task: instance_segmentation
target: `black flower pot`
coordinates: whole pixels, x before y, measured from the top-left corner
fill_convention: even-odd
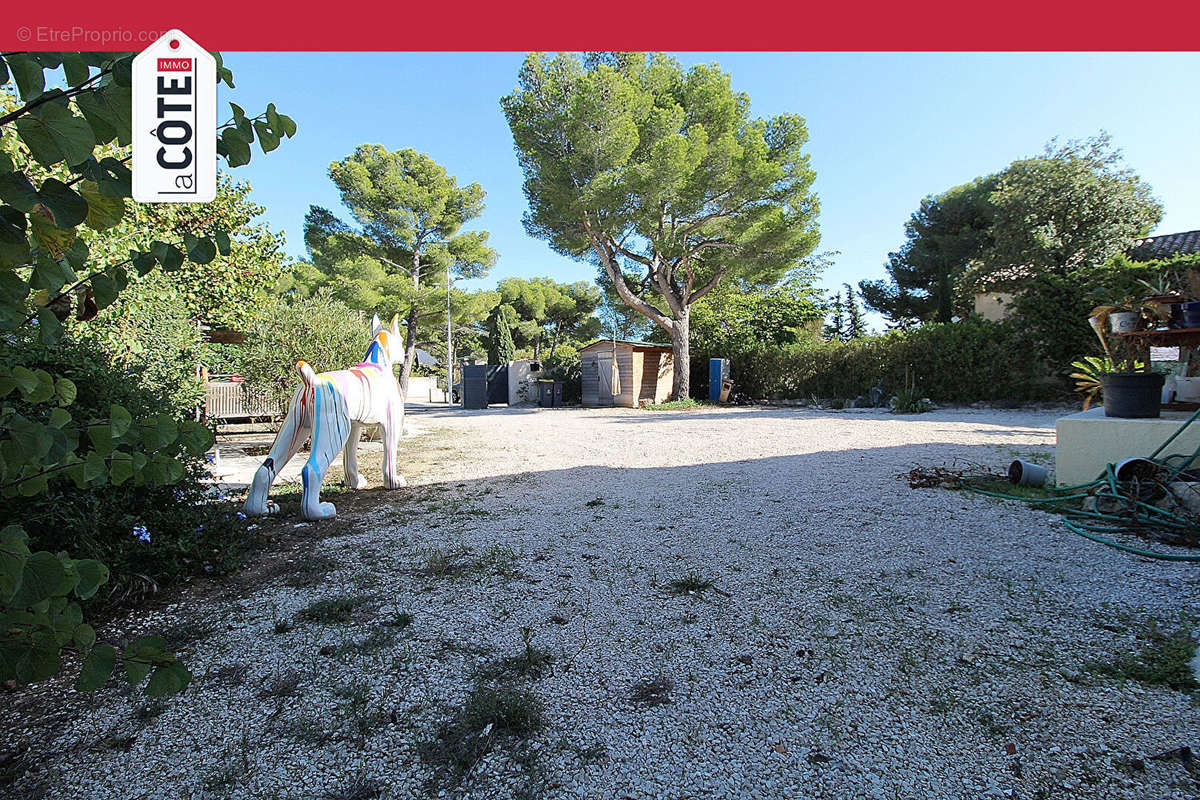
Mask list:
[[[1105,413],[1107,417],[1130,418],[1154,418],[1160,416],[1161,394],[1165,378],[1163,374],[1151,372],[1134,372],[1130,373],[1108,373],[1101,377]]]

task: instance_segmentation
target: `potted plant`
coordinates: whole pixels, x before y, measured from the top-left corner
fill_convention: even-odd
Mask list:
[[[1092,365],[1100,383],[1106,416],[1122,418],[1152,418],[1160,415],[1162,389],[1165,378],[1161,373],[1144,371],[1144,366],[1134,358],[1132,347],[1127,341],[1117,341],[1124,354],[1124,358],[1115,357],[1109,343],[1105,328],[1114,307],[1102,306],[1093,310],[1089,318],[1089,323],[1099,339],[1107,357],[1107,363],[1102,362]],[[1101,367],[1109,367],[1110,371],[1099,372]]]
[[[1182,286],[1178,274],[1171,272],[1164,272],[1158,276],[1156,280],[1138,280],[1149,294],[1142,302],[1146,314],[1162,327],[1176,328],[1183,327],[1183,308],[1192,298],[1178,287]],[[1200,323],[1200,303],[1194,303],[1193,308],[1194,321]]]

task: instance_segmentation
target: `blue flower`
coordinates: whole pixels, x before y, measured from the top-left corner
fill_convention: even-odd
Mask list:
[[[134,537],[142,542],[149,543],[151,540],[151,536],[148,530],[145,526],[138,525],[133,527],[132,532]]]
[[[239,511],[236,515],[238,519],[243,520],[247,519],[247,517],[244,513]]]

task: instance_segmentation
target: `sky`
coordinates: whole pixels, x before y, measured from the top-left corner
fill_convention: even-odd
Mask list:
[[[842,284],[883,277],[886,255],[903,244],[903,225],[923,197],[1004,167],[1016,159],[1038,154],[1050,139],[1084,138],[1105,129],[1166,208],[1157,234],[1199,229],[1200,222],[1200,54],[913,54],[675,53],[685,65],[717,61],[731,75],[734,88],[750,95],[752,116],[798,113],[807,120],[822,239],[817,251],[837,253],[819,281],[830,293]],[[233,176],[249,181],[271,227],[286,232],[288,253],[303,259],[303,218],[310,205],[323,205],[347,217],[326,171],[361,143],[380,143],[392,150],[410,147],[430,155],[462,183],[479,182],[487,193],[485,214],[470,227],[489,230],[499,263],[473,286],[487,289],[505,277],[549,276],[563,282],[593,279],[593,267],[558,255],[523,230],[522,176],[498,100],[513,89],[523,53],[376,54],[354,53],[226,53],[224,62],[235,72],[236,90],[222,89],[221,102],[232,99],[253,115],[272,102],[297,122],[298,134],[266,157],[259,153]]]

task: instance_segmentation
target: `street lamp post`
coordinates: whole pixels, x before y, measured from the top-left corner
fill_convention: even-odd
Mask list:
[[[453,406],[453,381],[454,367],[451,310],[451,288],[454,280],[449,270],[447,270],[446,311],[447,344],[446,357],[447,380],[446,399],[447,406]]]

